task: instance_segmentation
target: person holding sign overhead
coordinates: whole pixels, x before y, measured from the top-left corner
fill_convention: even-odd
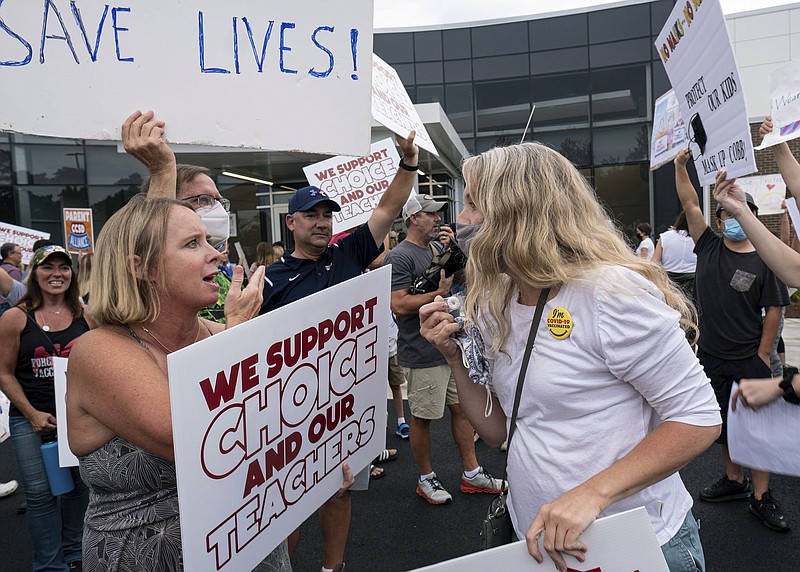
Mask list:
[[[166,357],[173,352],[243,322],[256,314],[261,301],[262,266],[255,274],[255,281],[242,290],[243,270],[237,267],[228,298],[241,310],[236,315],[229,313],[226,325],[197,317],[197,311],[216,300],[218,287],[214,280],[220,253],[206,241],[206,228],[189,203],[172,199],[148,199],[139,194],[107,221],[97,243],[94,272],[91,279],[92,307],[90,313],[100,326],[84,341],[75,345],[69,361],[67,404],[70,447],[79,458],[82,476],[91,489],[85,523],[83,555],[87,570],[122,571],[126,570],[171,571],[182,569],[180,526]],[[285,550],[275,552],[257,570],[291,570]]]
[[[492,149],[465,161],[461,171],[483,225],[471,242],[467,268],[467,319],[482,335],[491,372],[488,386],[471,380],[454,336],[460,328],[441,296],[420,309],[421,332],[446,358],[455,376],[462,408],[486,444],[499,447],[509,435],[509,417],[517,415],[508,451],[509,505],[516,536],[526,539],[529,552],[539,562],[543,562],[539,541],[562,572],[567,570],[564,553],[585,562],[586,546],[580,535],[596,519],[644,505],[671,572],[705,570],[697,523],[691,514],[692,500],[677,471],[710,446],[719,433],[720,417],[711,387],[686,339],[681,323],[693,328],[694,312],[660,267],[634,255],[620,231],[607,224],[607,215],[579,171],[558,152],[535,142]],[[529,365],[524,366],[526,350],[530,351]]]
[[[772,530],[789,531],[789,523],[769,488],[770,473],[751,468],[752,485],[743,468],[731,460],[727,443],[727,413],[734,381],[743,378],[770,378],[770,357],[777,336],[782,306],[789,305],[788,292],[760,257],[737,220],[721,204],[716,208],[717,228],[722,234],[720,238],[707,224],[686,168],[691,152],[683,150],[675,158],[676,189],[688,222],[689,233],[694,241],[697,258],[695,289],[701,335],[698,341],[698,358],[710,380],[722,412],[723,426],[719,439],[725,472],[719,479],[703,489],[699,495],[701,500],[715,503],[749,499],[750,511]],[[745,194],[746,207],[754,218],[759,210],[752,197]]]

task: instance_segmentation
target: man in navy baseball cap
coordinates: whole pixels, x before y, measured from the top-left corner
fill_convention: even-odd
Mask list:
[[[290,200],[288,207],[288,213],[293,216],[297,211],[304,212],[310,210],[319,203],[326,202],[331,208],[333,212],[341,212],[341,206],[329,197],[325,192],[314,186],[308,186],[297,190]]]

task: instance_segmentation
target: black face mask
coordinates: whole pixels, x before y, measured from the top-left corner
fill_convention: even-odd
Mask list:
[[[482,224],[463,224],[456,222],[456,227],[455,229],[458,245],[465,255],[469,256],[470,243],[481,228]]]

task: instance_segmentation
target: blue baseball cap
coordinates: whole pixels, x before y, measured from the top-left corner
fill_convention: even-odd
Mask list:
[[[292,215],[296,212],[301,212],[308,211],[320,202],[328,202],[334,212],[340,212],[341,208],[339,204],[328,197],[326,193],[317,187],[313,186],[308,186],[297,190],[289,202],[288,207],[288,214]]]

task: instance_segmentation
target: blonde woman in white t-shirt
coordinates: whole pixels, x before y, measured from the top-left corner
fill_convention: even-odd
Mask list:
[[[485,341],[492,377],[487,387],[471,382],[452,335],[459,330],[441,297],[420,309],[423,335],[445,355],[455,377],[463,410],[486,444],[498,447],[506,439],[519,371],[535,307],[543,288],[550,290],[525,378],[514,436],[508,450],[509,505],[516,536],[526,539],[530,554],[541,563],[540,542],[561,571],[566,571],[566,553],[583,562],[588,548],[579,535],[597,518],[644,505],[671,572],[705,570],[691,498],[676,472],[708,447],[719,434],[721,420],[713,392],[680,326],[694,322],[694,311],[660,266],[633,254],[620,232],[606,223],[607,215],[581,174],[560,154],[540,144],[528,143],[493,149],[464,161],[463,170],[467,190],[484,223],[471,243],[468,265],[468,319],[478,324]],[[493,406],[487,416],[487,390]]]

